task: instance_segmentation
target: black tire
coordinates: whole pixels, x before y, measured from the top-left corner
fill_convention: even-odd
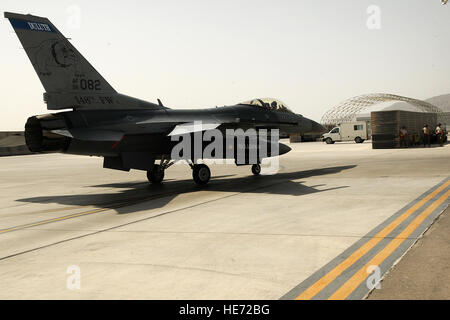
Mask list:
[[[150,183],[154,184],[158,184],[162,182],[164,178],[164,173],[165,175],[164,169],[162,169],[160,165],[154,164],[151,170],[147,171],[147,177]]]
[[[325,142],[328,144],[332,144],[335,142],[330,138],[329,137],[325,139]]]
[[[356,137],[355,140],[356,143],[362,143],[365,141],[360,137]]]
[[[261,171],[261,166],[258,164],[253,164],[251,169],[254,176],[255,175],[260,175]]]
[[[193,178],[195,182],[199,185],[204,185],[208,183],[211,177],[211,173],[209,167],[203,164],[195,164],[193,170]]]

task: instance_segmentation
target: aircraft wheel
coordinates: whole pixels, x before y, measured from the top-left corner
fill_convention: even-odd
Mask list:
[[[259,175],[261,172],[261,166],[258,164],[253,164],[251,169],[253,174],[255,175]]]
[[[158,184],[162,182],[163,181],[165,172],[164,171],[160,165],[154,164],[151,170],[147,171],[147,177],[150,183],[154,184]]]
[[[200,185],[204,185],[208,183],[210,179],[211,175],[211,173],[209,167],[203,164],[195,164],[193,168],[193,178],[196,183]]]

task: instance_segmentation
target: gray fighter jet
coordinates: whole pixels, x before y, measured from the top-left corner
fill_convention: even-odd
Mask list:
[[[206,159],[205,152],[209,144],[202,139],[200,145],[200,152],[196,152],[195,139],[212,131],[223,133],[222,137],[215,136],[211,141],[219,139],[220,152],[215,151],[209,154],[227,159],[234,159],[237,165],[252,165],[252,172],[256,175],[261,172],[261,161],[265,158],[281,155],[291,150],[288,146],[279,143],[276,130],[286,133],[322,133],[326,130],[319,124],[298,114],[293,113],[281,102],[274,99],[255,99],[235,105],[205,109],[173,110],[163,105],[159,99],[157,104],[144,101],[118,93],[92,66],[58,30],[47,18],[42,17],[5,12],[5,16],[11,23],[45,89],[44,100],[49,110],[73,109],[68,111],[30,117],[25,126],[25,136],[27,145],[32,152],[59,152],[81,155],[99,156],[104,158],[103,168],[129,171],[135,169],[147,171],[147,177],[151,183],[160,183],[164,177],[164,171],[176,161],[186,160],[192,169],[194,181],[199,184],[206,184],[211,177],[210,169],[201,160]],[[249,155],[252,148],[249,137],[240,140],[236,134],[228,141],[230,129],[240,133],[252,129],[257,133],[256,158]],[[174,149],[181,140],[180,136],[194,139],[191,152],[182,152],[184,157],[174,159]],[[243,161],[237,161],[239,150],[244,152]],[[258,134],[261,132],[269,132],[266,136]],[[276,144],[272,143],[275,136]]]

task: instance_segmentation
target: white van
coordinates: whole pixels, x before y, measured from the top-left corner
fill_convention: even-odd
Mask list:
[[[354,141],[357,143],[361,143],[368,139],[368,132],[367,123],[363,121],[357,121],[359,122],[343,123],[334,128],[328,133],[322,135],[322,140],[328,144],[332,144],[336,142],[345,141]]]

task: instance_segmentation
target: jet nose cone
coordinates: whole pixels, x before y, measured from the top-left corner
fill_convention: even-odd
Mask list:
[[[282,155],[289,152],[290,150],[291,152],[291,148],[288,146],[282,143],[279,143],[279,155]]]

